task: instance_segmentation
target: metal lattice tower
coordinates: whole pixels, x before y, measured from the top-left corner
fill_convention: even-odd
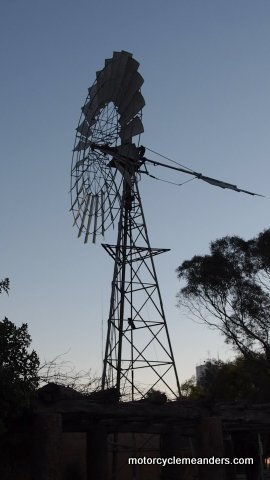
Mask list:
[[[104,364],[102,383],[103,388],[116,387],[122,395],[132,399],[144,397],[149,390],[154,389],[165,391],[173,397],[179,396],[179,383],[160,292],[153,257],[168,250],[163,248],[152,248],[150,244],[136,177],[135,175],[131,184],[124,182],[117,241],[116,245],[102,244],[114,261],[114,267]]]

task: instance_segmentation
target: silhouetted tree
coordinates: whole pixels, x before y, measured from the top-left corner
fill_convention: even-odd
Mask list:
[[[43,386],[46,384],[54,384],[59,386],[68,387],[86,396],[101,389],[101,379],[94,374],[90,368],[87,372],[82,370],[78,371],[70,361],[65,360],[64,356],[69,352],[65,352],[64,354],[60,354],[51,360],[47,361],[47,360],[40,364],[38,372],[39,380],[39,386]]]
[[[186,285],[178,293],[178,306],[184,306],[196,317],[203,321],[208,325],[221,331],[228,343],[232,344],[235,349],[245,357],[269,368],[270,364],[270,343],[269,339],[270,317],[270,229],[259,234],[257,238],[246,241],[236,236],[227,237],[217,240],[210,245],[210,254],[202,256],[195,256],[190,260],[185,261],[177,269],[178,278],[185,281]]]
[[[0,292],[1,294],[4,290],[5,293],[8,293],[9,289],[9,280],[10,279],[6,278],[5,279],[0,281]]]
[[[181,390],[184,395],[189,398],[194,399],[206,398],[212,401],[234,401],[243,400],[253,402],[266,402],[270,401],[270,372],[266,369],[258,369],[257,364],[241,356],[240,356],[231,361],[225,362],[213,359],[205,362],[203,373],[201,375],[198,383],[194,376],[184,382],[181,386]]]
[[[0,417],[3,422],[14,417],[23,411],[29,404],[31,395],[38,386],[38,372],[39,360],[35,351],[27,352],[31,342],[31,338],[28,332],[27,324],[22,324],[21,328],[16,326],[6,318],[0,322]]]
[[[29,406],[30,397],[38,386],[38,374],[39,360],[35,351],[28,351],[31,342],[31,338],[28,332],[27,324],[22,324],[19,328],[5,317],[0,323],[0,430],[6,428],[11,420]],[[10,280],[6,279],[0,282],[0,293],[4,291],[8,293]]]
[[[205,393],[203,388],[199,385],[197,384],[195,375],[194,375],[188,379],[182,384],[181,385],[181,391],[182,397],[184,397],[192,399],[199,399],[205,397]]]
[[[214,400],[220,400],[227,401],[247,400],[253,402],[262,402],[270,400],[270,372],[265,369],[258,369],[255,363],[241,356],[230,362],[223,362],[218,360],[205,363],[206,367],[200,383],[208,397]]]

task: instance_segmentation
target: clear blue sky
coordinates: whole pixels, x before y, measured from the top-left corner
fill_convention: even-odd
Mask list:
[[[263,199],[216,188],[196,180],[180,188],[145,178],[140,185],[152,246],[171,248],[171,252],[157,258],[156,264],[181,382],[195,372],[195,365],[210,355],[228,359],[230,351],[219,335],[185,318],[176,307],[176,294],[180,286],[174,271],[182,261],[196,254],[207,253],[210,240],[232,233],[248,239],[269,226],[270,123],[270,0],[177,0],[165,2],[157,0],[138,1],[54,0],[2,0],[0,9],[1,63],[1,277],[9,276],[11,283],[10,296],[1,296],[1,313],[17,324],[28,323],[34,346],[41,358],[49,359],[68,350],[67,358],[79,369],[91,368],[99,375],[101,371],[102,343],[101,332],[108,315],[112,262],[100,245],[85,245],[78,239],[69,210],[69,174],[75,130],[88,88],[94,81],[96,71],[103,67],[105,58],[110,58],[114,50],[129,50],[140,63],[140,71],[145,80],[142,91],[146,101],[143,120],[145,130],[141,143],[205,174],[266,195]],[[170,179],[177,176],[154,170],[154,174]],[[183,181],[187,178],[180,175],[176,180]],[[113,238],[113,231],[106,239]]]

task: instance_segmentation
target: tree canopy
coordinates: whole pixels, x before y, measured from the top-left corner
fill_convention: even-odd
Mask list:
[[[31,352],[27,352],[31,342],[31,338],[28,332],[28,328],[27,324],[22,324],[19,328],[5,317],[0,323],[0,365],[1,379],[5,378],[5,380],[12,384],[18,383],[23,383],[24,387],[30,390],[34,390],[38,385],[38,378],[37,371],[39,364],[38,356],[34,350]]]
[[[28,352],[31,342],[31,338],[28,332],[28,328],[27,324],[22,324],[19,328],[5,317],[0,323],[0,431],[2,425],[7,425],[11,419],[20,413],[29,406],[29,401],[32,394],[38,386],[38,374],[39,360],[35,351]],[[0,294],[3,290],[8,294],[9,286],[9,281],[6,279],[0,282]]]
[[[205,362],[203,372],[200,378],[196,383],[195,375],[184,382],[181,386],[181,390],[184,396],[194,399],[206,398],[212,401],[237,401],[241,400],[253,402],[268,402],[270,399],[270,371],[263,368],[258,370],[256,363],[247,359],[242,356],[238,356],[234,360],[226,362],[219,360],[212,359]]]
[[[270,228],[259,234],[256,238],[247,241],[237,236],[225,237],[210,243],[210,254],[202,256],[195,256],[190,260],[184,261],[177,269],[178,279],[185,281],[185,284],[178,293],[178,305],[186,308],[196,317],[205,322],[208,326],[216,328],[221,331],[228,343],[232,344],[235,349],[247,358],[270,367],[270,345],[269,338],[270,316]]]
[[[0,292],[1,294],[4,290],[5,293],[8,293],[9,289],[9,279],[7,278],[3,279],[5,280],[0,280]]]

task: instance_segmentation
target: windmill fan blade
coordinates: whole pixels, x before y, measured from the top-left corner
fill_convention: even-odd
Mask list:
[[[116,75],[115,73],[112,89],[112,94],[111,98],[117,105],[117,100],[121,91],[122,91],[122,86],[123,80],[125,77],[127,64],[130,57],[131,59],[131,54],[127,52],[122,51],[121,53],[117,52],[114,52],[113,57],[113,59],[117,60],[117,64],[115,61],[113,64],[113,72],[115,68],[116,70]]]
[[[89,235],[89,234],[93,212],[94,202],[95,196],[92,196],[91,201],[89,214],[88,219],[86,230],[85,238],[84,243],[87,243]]]
[[[89,130],[90,127],[87,121],[85,119],[76,129],[78,133],[85,137],[89,137],[91,133]]]
[[[101,221],[102,233],[103,238],[104,236],[104,193],[102,189],[101,192]]]
[[[128,84],[124,83],[121,86],[121,92],[117,101],[118,110],[123,112],[128,106],[130,101],[135,94],[135,93],[139,91],[144,81],[142,76],[136,71],[131,73],[132,74]]]
[[[96,105],[97,107],[101,105],[105,105],[105,103],[110,101],[111,97],[111,90],[109,82],[105,82],[101,85],[97,83],[91,88],[90,92],[91,104],[92,106]]]
[[[113,224],[114,218],[113,219],[112,209],[112,205],[110,195],[110,188],[107,182],[108,181],[105,181],[106,193],[107,196],[105,202],[108,198],[109,208],[109,209],[111,221],[112,225]]]
[[[114,52],[113,56],[112,69],[112,83],[111,81],[112,89],[112,93],[111,100],[118,105],[117,100],[122,91],[123,87],[123,81],[127,74],[127,70],[129,63],[132,59],[132,54],[124,51],[119,52]]]
[[[76,146],[75,145],[74,151],[79,151],[86,150],[91,144],[91,142],[87,141],[80,140]]]
[[[87,116],[87,112],[88,112],[91,106],[92,101],[90,100],[87,102],[86,102],[82,108],[82,111],[85,116]]]
[[[119,113],[121,114],[120,123],[122,126],[125,122],[126,123],[136,115],[137,115],[139,111],[143,108],[145,104],[145,100],[140,92],[136,92],[130,100],[128,106],[123,110],[119,108]]]
[[[89,88],[90,99],[93,100],[97,95],[98,103],[100,104],[104,102],[114,101],[117,99],[120,87],[122,82],[122,78],[125,74],[126,65],[131,55],[127,52],[114,52],[112,60],[111,58],[106,64],[105,60],[105,68],[101,72],[97,72],[97,81],[90,90]]]
[[[112,72],[112,59],[109,59],[105,60],[105,66],[102,71],[96,72],[96,83],[89,89],[90,99],[92,100],[95,95],[96,95],[97,91],[101,88],[106,84],[109,86],[110,84],[110,80]],[[107,95],[110,96],[110,93]]]
[[[81,223],[80,229],[79,230],[78,237],[80,237],[84,226],[84,221],[87,213],[88,207],[90,200],[91,195],[87,195],[87,199],[86,204],[84,209],[82,218]]]
[[[71,206],[70,211],[72,211],[75,205],[79,200],[79,196],[81,193],[84,187],[83,183],[78,191],[75,199]]]
[[[97,89],[101,88],[102,85],[109,81],[112,69],[112,60],[110,60],[110,61],[104,69],[98,72],[96,72],[96,83],[90,88],[89,89],[90,98],[92,99],[96,92],[95,87],[97,84]]]
[[[139,63],[134,59],[131,53],[125,51],[113,52],[112,57],[105,60],[104,68],[96,71],[95,82],[88,89],[88,94],[85,102],[81,109],[82,113],[77,129],[71,169],[72,181],[70,190],[72,198],[71,208],[79,229],[78,237],[84,232],[84,240],[86,244],[91,234],[94,244],[98,234],[104,235],[105,231],[113,224],[120,210],[121,202],[119,191],[124,179],[131,185],[133,175],[140,165],[138,151],[132,145],[132,138],[144,131],[141,119],[141,110],[145,103],[140,91],[144,79],[138,72]],[[85,195],[83,188],[74,198],[74,193],[82,184],[89,195]],[[109,157],[116,161],[109,164]],[[125,149],[126,145],[132,148]]]
[[[131,138],[141,133],[143,133],[144,130],[143,125],[141,119],[137,116],[133,118],[133,119],[129,124],[122,127],[120,133],[120,137],[123,143],[130,141]]]
[[[84,114],[89,124],[94,123],[94,119],[105,105],[106,104],[100,104],[97,97],[98,96],[94,97],[92,101],[90,101],[83,106],[85,107],[82,107],[82,111]]]
[[[125,98],[128,93],[127,92],[129,91],[131,95],[142,86],[143,82],[143,79],[140,75],[139,77],[142,81],[141,85],[134,88],[132,85],[133,85],[132,80],[135,75],[135,78],[140,64],[133,58],[131,56],[128,60],[126,68],[125,75],[121,84],[121,91],[119,92],[119,96],[116,101],[116,103],[118,107]]]
[[[81,202],[78,206],[78,210],[76,216],[74,216],[74,220],[73,227],[76,224],[78,219],[81,214],[81,208],[84,203],[86,198],[87,198],[87,191],[84,195],[84,196]],[[78,196],[77,197],[78,199]]]
[[[79,167],[84,164],[84,163],[87,159],[87,157],[83,157],[83,158],[77,161],[75,165],[73,170]]]
[[[98,195],[96,195],[95,212],[94,230],[93,235],[93,243],[97,242],[96,241],[97,227],[98,211]]]

